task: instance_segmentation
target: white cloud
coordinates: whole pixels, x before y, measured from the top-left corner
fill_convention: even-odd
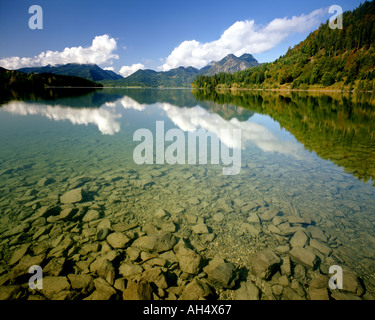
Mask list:
[[[102,69],[104,70],[113,71],[114,72],[115,71],[114,67],[106,67]]]
[[[130,66],[122,66],[119,72],[123,77],[126,77],[132,74],[141,69],[145,69],[145,66],[143,64],[139,63],[138,64],[134,64]]]
[[[25,67],[52,65],[71,63],[76,63],[85,64],[83,63],[102,64],[107,63],[111,64],[114,59],[119,59],[118,55],[113,53],[117,48],[116,40],[105,34],[94,38],[90,47],[84,48],[82,46],[76,47],[68,47],[61,51],[50,51],[42,52],[38,55],[33,57],[17,57],[17,56],[0,59],[0,66],[1,66],[7,69],[17,69]]]
[[[224,32],[219,39],[211,42],[201,43],[195,40],[187,41],[182,42],[178,47],[176,47],[166,59],[164,64],[157,69],[165,71],[181,66],[192,66],[198,68],[202,68],[212,61],[217,61],[231,53],[239,56],[245,53],[249,53],[254,54],[264,52],[273,48],[280,43],[290,35],[295,33],[299,33],[308,31],[321,22],[321,19],[324,13],[324,9],[318,9],[307,15],[294,16],[290,19],[286,18],[276,18],[264,27],[256,25],[254,20],[237,21]]]

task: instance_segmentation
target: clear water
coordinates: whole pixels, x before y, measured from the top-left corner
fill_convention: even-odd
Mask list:
[[[370,131],[358,146],[353,135],[349,141],[343,133],[357,130],[351,121],[339,123],[337,138],[322,126],[320,135],[308,126],[312,123],[336,122],[325,117],[320,121],[312,121],[313,114],[307,110],[304,120],[307,126],[303,131],[294,125],[302,121],[293,115],[294,122],[288,122],[279,108],[279,94],[264,93],[263,107],[267,98],[274,102],[272,112],[269,105],[261,111],[259,105],[231,102],[222,103],[211,99],[198,99],[188,90],[104,89],[98,92],[75,98],[13,100],[2,103],[0,110],[0,233],[15,227],[45,204],[58,204],[58,197],[74,185],[74,179],[78,177],[86,179],[83,186],[88,195],[89,205],[97,204],[104,208],[104,216],[117,221],[135,222],[140,225],[159,222],[153,214],[160,207],[173,215],[179,236],[200,240],[208,257],[219,253],[228,260],[246,268],[249,264],[249,254],[265,247],[275,248],[288,239],[272,233],[272,221],[263,221],[258,237],[248,233],[242,227],[251,211],[261,214],[271,208],[278,209],[285,216],[297,216],[311,219],[327,236],[327,244],[332,250],[332,254],[324,260],[323,268],[335,263],[347,267],[363,279],[368,291],[374,293],[375,251],[375,195],[374,180],[375,146],[372,127],[361,129]],[[165,164],[137,165],[133,159],[133,152],[139,142],[133,141],[133,133],[140,128],[150,129],[155,134],[156,121],[164,121],[165,131],[176,128],[184,130],[202,128],[215,133],[224,128],[240,128],[242,133],[242,168],[238,175],[222,176],[222,165],[200,164]],[[207,242],[193,234],[187,216],[202,217],[216,237]],[[19,234],[11,238],[0,239],[1,256],[5,273],[7,253],[12,244],[22,240]],[[290,109],[302,110],[305,99],[293,100],[287,104]],[[54,179],[47,186],[37,184],[45,177]],[[223,212],[224,218],[220,221],[213,216]]]

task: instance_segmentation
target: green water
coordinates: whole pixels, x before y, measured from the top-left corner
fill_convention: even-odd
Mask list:
[[[315,224],[306,228],[319,228],[326,236],[321,240],[331,251],[328,256],[321,254],[321,272],[326,273],[330,265],[337,264],[347,268],[361,278],[368,292],[374,295],[375,281],[375,137],[373,97],[358,98],[338,96],[276,93],[204,94],[187,90],[127,89],[105,89],[76,97],[34,98],[6,101],[0,107],[0,233],[4,233],[20,224],[43,206],[58,206],[60,196],[67,190],[82,186],[86,195],[84,206],[98,205],[112,222],[124,221],[142,226],[148,223],[159,224],[153,213],[160,207],[170,213],[178,235],[199,244],[207,256],[212,257],[217,253],[239,266],[248,267],[250,254],[266,247],[273,248],[287,244],[291,237],[275,233],[274,222],[265,220],[256,225],[257,232],[250,228],[248,218],[254,213],[260,216],[272,209],[277,209],[280,215],[286,217],[294,216],[313,220]],[[222,175],[222,164],[149,164],[137,165],[133,159],[133,152],[139,142],[133,141],[133,133],[140,128],[149,129],[155,137],[155,121],[164,121],[165,131],[175,128],[185,131],[202,128],[215,133],[224,128],[240,128],[242,135],[241,172],[236,175]],[[14,245],[26,242],[37,245],[39,239],[29,240],[39,227],[33,226],[27,232],[0,239],[1,274],[8,270],[7,260]],[[193,232],[191,220],[203,220],[210,230],[209,234],[197,235]],[[43,178],[51,178],[48,183],[43,183]]]

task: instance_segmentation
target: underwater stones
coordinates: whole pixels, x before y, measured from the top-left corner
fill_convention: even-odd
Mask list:
[[[251,223],[260,224],[261,221],[260,220],[258,216],[255,212],[250,212],[247,219],[247,222]]]
[[[48,275],[55,276],[59,276],[62,271],[63,270],[66,259],[67,258],[61,257],[59,258],[55,258],[50,260],[47,265],[43,268],[43,274]]]
[[[141,237],[135,240],[133,244],[134,247],[137,247],[143,250],[151,252],[158,252],[158,253],[171,250],[173,248],[177,241],[173,234],[171,232],[159,231],[154,231],[145,236]]]
[[[109,234],[106,239],[106,240],[111,247],[115,249],[118,249],[125,248],[125,246],[132,240],[120,232],[115,232],[110,234]]]
[[[9,262],[9,265],[13,265],[19,261],[25,255],[27,251],[30,246],[30,244],[23,244],[25,245],[21,245],[20,248],[15,251],[12,256]]]
[[[294,224],[308,225],[312,224],[312,220],[307,218],[298,217],[294,216],[289,216],[287,217],[286,217],[289,223],[293,225]]]
[[[264,250],[252,255],[251,258],[250,265],[251,263],[251,268],[256,275],[262,279],[263,279],[267,280],[280,265],[281,264],[281,260],[279,256],[274,253],[271,249],[266,249]]]
[[[254,283],[250,282],[241,282],[240,287],[239,289],[235,291],[234,295],[234,299],[237,300],[259,300],[260,295],[260,291],[259,289]]]
[[[298,230],[293,236],[290,241],[291,246],[294,247],[304,247],[307,243],[309,238],[308,237],[304,231]]]
[[[220,213],[217,213],[213,215],[213,220],[217,222],[222,222],[224,219],[224,214]]]
[[[309,242],[310,247],[314,248],[321,252],[323,255],[328,256],[332,253],[332,249],[326,245],[315,239],[310,239],[310,244]]]
[[[76,189],[75,189],[68,191],[61,196],[60,198],[60,202],[64,204],[71,204],[80,202],[83,198],[82,188],[78,188]]]
[[[123,292],[123,300],[152,300],[153,298],[153,291],[151,286],[149,282],[144,280],[138,281],[133,280],[135,281],[130,281],[130,282],[127,287]]]
[[[100,218],[100,212],[96,210],[91,210],[93,209],[89,210],[88,210],[84,217],[82,219],[83,222],[90,222],[96,220]]]
[[[363,294],[364,290],[362,286],[359,281],[358,277],[353,273],[349,271],[344,269],[343,273],[343,277],[342,284],[343,282],[343,287],[342,291],[352,293],[356,295],[356,296],[360,296]]]
[[[85,300],[109,300],[114,296],[116,295],[116,290],[105,280],[101,278],[97,278],[93,280],[94,285],[96,289],[91,295],[84,299]]]
[[[289,253],[290,258],[293,262],[298,264],[299,263],[306,267],[307,269],[311,269],[314,270],[318,264],[319,262],[319,258],[311,251],[301,247],[294,247]]]
[[[101,229],[97,229],[96,235],[96,239],[99,241],[101,241],[105,240],[110,233],[110,230],[106,228],[99,228]]]
[[[313,226],[309,226],[308,229],[308,230],[310,233],[311,237],[321,241],[322,242],[327,242],[327,238],[323,231],[317,227]]]
[[[216,255],[203,270],[207,275],[207,280],[209,284],[216,288],[221,288],[225,289],[228,288],[232,288],[235,284],[238,278],[237,274],[235,271],[235,267],[233,263],[227,262],[222,258],[220,256]]]
[[[202,222],[197,224],[193,226],[192,227],[192,231],[196,234],[206,234],[210,233],[206,225]]]
[[[200,271],[202,260],[201,256],[198,254],[193,250],[187,247],[185,243],[181,241],[174,247],[174,251],[181,269],[184,273],[185,272],[192,274],[198,274]]]
[[[329,296],[327,288],[322,288],[316,289],[318,288],[312,288],[311,290],[310,288],[309,294],[310,300],[329,300]]]
[[[163,209],[162,208],[158,208],[155,213],[154,215],[156,217],[154,218],[161,219],[168,216],[167,212]]]
[[[144,271],[139,279],[151,283],[149,284],[153,284],[159,288],[164,290],[168,288],[167,278],[161,267],[157,267]]]
[[[69,280],[71,285],[74,290],[81,290],[91,288],[89,287],[93,286],[93,278],[91,275],[83,274],[70,274],[66,276]]]
[[[131,277],[142,273],[143,271],[143,270],[142,266],[130,263],[123,263],[119,268],[119,274],[123,275],[125,277]]]
[[[16,279],[16,278],[25,274],[28,273],[30,267],[34,265],[41,265],[45,258],[45,254],[41,254],[36,256],[32,256],[27,254],[22,257],[17,265],[11,270],[10,274],[10,278],[12,279]]]
[[[213,292],[209,285],[202,281],[196,278],[194,278],[184,289],[180,298],[182,300],[199,300],[206,299],[214,294],[213,293]]]
[[[44,288],[39,291],[48,299],[54,299],[54,296],[61,292],[65,290],[69,290],[71,286],[70,285],[66,277],[64,276],[46,276],[44,277],[43,278],[43,287]]]
[[[260,234],[261,230],[259,226],[256,226],[252,224],[246,223],[242,223],[239,229],[239,233],[241,234],[248,233],[251,235],[256,237],[257,236]]]
[[[17,299],[18,295],[22,292],[22,287],[19,285],[10,285],[6,286],[0,286],[0,300],[2,301],[6,300]]]
[[[279,210],[277,209],[266,209],[261,215],[260,213],[260,217],[261,221],[268,221],[272,220],[275,216],[281,215]]]
[[[67,209],[63,209],[60,213],[58,217],[58,219],[70,219],[74,214],[77,210],[74,208],[65,208]]]
[[[54,179],[45,177],[41,179],[40,179],[36,185],[38,187],[43,187],[48,186],[48,185],[53,183],[54,181],[55,183]]]

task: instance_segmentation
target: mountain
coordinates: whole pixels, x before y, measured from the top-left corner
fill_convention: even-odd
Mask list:
[[[178,67],[165,72],[158,72],[148,69],[144,70],[140,70],[125,78],[113,81],[111,80],[106,80],[100,82],[107,86],[125,86],[148,87],[191,87],[191,84],[198,75],[213,75],[222,72],[234,72],[247,69],[260,64],[256,60],[251,54],[245,54],[238,58],[234,54],[230,54],[218,62],[212,62],[208,65],[200,70],[193,67]]]
[[[229,54],[221,60],[217,62],[214,62],[207,66],[201,69],[200,75],[204,75],[211,76],[222,72],[231,73],[244,70],[259,65],[258,61],[250,54],[244,54],[240,57],[236,57],[235,55]]]
[[[83,64],[69,63],[69,64],[53,66],[47,65],[49,66],[39,67],[23,68],[16,70],[25,73],[50,73],[58,75],[74,76],[84,78],[92,81],[113,80],[123,79],[123,77],[110,70],[104,70],[95,64]]]
[[[106,80],[100,82],[107,86],[126,86],[149,87],[190,87],[193,81],[199,73],[198,69],[191,67],[186,68],[184,67],[179,67],[165,72],[157,72],[149,69],[143,70],[139,70],[127,77],[119,80],[113,81]]]
[[[193,83],[193,87],[213,89],[217,87],[222,88],[274,88],[297,89],[317,89],[326,88],[340,90],[351,90],[355,89],[367,91],[375,89],[375,49],[373,45],[375,41],[375,1],[367,1],[354,10],[343,13],[344,29],[330,29],[328,20],[313,32],[303,41],[287,51],[283,56],[271,63],[266,63],[246,70],[233,73],[222,73],[212,76],[199,75]]]

